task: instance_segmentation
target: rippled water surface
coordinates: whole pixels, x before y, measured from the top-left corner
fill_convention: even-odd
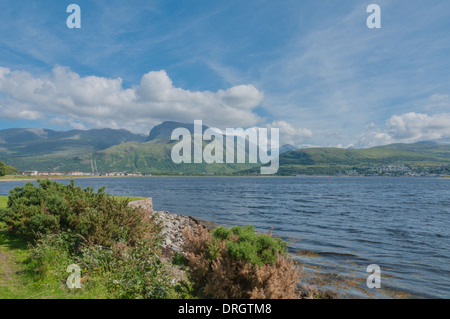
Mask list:
[[[410,295],[417,297],[450,298],[450,179],[426,178],[345,178],[295,177],[144,177],[140,178],[122,178],[82,179],[76,180],[77,186],[98,188],[105,185],[108,193],[116,195],[152,197],[155,210],[163,210],[196,217],[203,220],[224,224],[234,225],[253,224],[258,230],[267,231],[273,226],[273,232],[290,242],[290,250],[305,267],[306,274],[312,271],[321,278],[324,284],[349,296],[364,297],[404,297]],[[371,263],[381,266],[382,290],[367,289],[365,282],[368,275],[366,269]],[[8,189],[25,184],[23,182],[0,183],[0,195],[8,195]]]

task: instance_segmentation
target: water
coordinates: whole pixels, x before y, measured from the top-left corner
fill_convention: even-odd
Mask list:
[[[152,197],[155,210],[163,210],[190,216],[220,224],[237,225],[253,224],[259,230],[268,232],[272,226],[275,234],[290,242],[290,250],[298,261],[305,265],[305,273],[311,275],[313,271],[323,284],[349,297],[401,297],[450,298],[450,180],[431,178],[342,178],[296,177],[143,177],[139,178],[124,178],[80,179],[75,182],[80,186],[98,188],[105,185],[108,193],[116,195]],[[382,290],[368,289],[366,285],[367,274],[366,269],[371,263],[381,266],[381,278]],[[8,190],[25,182],[0,183],[0,195],[8,195]]]

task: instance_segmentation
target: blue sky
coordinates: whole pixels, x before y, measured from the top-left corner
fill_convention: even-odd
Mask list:
[[[283,143],[320,146],[363,147],[398,142],[414,142],[424,140],[450,141],[450,1],[268,1],[262,0],[228,1],[204,0],[152,1],[62,1],[0,0],[0,127],[41,127],[59,129],[106,127],[123,128],[140,133],[147,133],[155,125],[165,120],[191,122],[200,118],[205,124],[221,128],[258,126],[279,127]],[[382,29],[368,29],[366,7],[372,3],[381,5]],[[73,2],[81,7],[82,29],[68,29],[66,8]]]

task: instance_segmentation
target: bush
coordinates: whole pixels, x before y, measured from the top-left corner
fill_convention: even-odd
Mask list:
[[[191,270],[190,275],[199,294],[205,297],[238,299],[242,298],[263,299],[290,299],[299,298],[297,283],[299,279],[299,272],[295,267],[293,261],[287,257],[287,243],[279,239],[271,237],[271,234],[257,234],[252,226],[228,228],[220,227],[211,232],[205,228],[201,228],[194,233],[185,231],[186,242],[185,247],[186,257]]]
[[[4,162],[0,161],[0,176],[4,176],[6,173],[6,164]]]
[[[95,193],[92,188],[83,189],[75,186],[73,181],[68,185],[46,180],[40,180],[38,188],[29,183],[22,187],[17,187],[10,191],[7,213],[2,218],[11,231],[31,240],[35,240],[41,235],[65,232],[74,233],[73,239],[80,245],[98,245],[111,248],[117,241],[132,246],[143,240],[152,242],[153,246],[157,246],[161,241],[161,225],[156,222],[154,215],[150,216],[142,209],[130,207],[127,200],[119,201],[104,192],[104,187]]]
[[[5,164],[4,162],[0,161],[0,176],[10,175],[17,174],[18,170],[16,168]]]
[[[82,270],[82,283],[85,291],[91,289],[99,292],[101,296],[116,298],[166,298],[180,296],[167,271],[168,267],[158,257],[162,240],[162,225],[156,221],[155,214],[149,215],[144,209],[128,206],[128,200],[116,200],[101,189],[96,193],[90,188],[83,189],[75,186],[72,180],[70,186],[47,180],[43,180],[37,187],[30,183],[10,191],[7,209],[1,212],[0,217],[12,232],[31,240],[29,271],[37,282],[66,289],[65,281],[68,277],[67,266],[77,264]]]
[[[26,266],[35,278],[35,280],[46,281],[51,281],[60,282],[63,286],[68,275],[66,271],[68,265],[74,264],[74,260],[71,255],[69,246],[66,239],[63,235],[49,235],[45,236],[41,236],[30,249],[30,263]]]
[[[230,229],[220,226],[212,232],[212,236],[217,240],[225,240],[227,244],[227,252],[232,258],[245,261],[251,264],[262,266],[266,264],[273,265],[276,261],[277,255],[285,255],[287,251],[287,243],[280,239],[273,238],[269,235],[265,234],[256,234],[253,226],[234,227]],[[217,249],[217,245],[213,245],[212,249]],[[209,252],[209,254],[217,254],[217,252]]]
[[[121,245],[117,245],[112,249],[89,246],[84,249],[77,261],[83,271],[85,279],[88,284],[99,282],[106,288],[112,298],[140,299],[144,298],[159,299],[170,298],[174,292],[174,286],[167,270],[166,266],[155,253],[151,252],[151,247],[146,243],[141,243],[134,247],[126,249]]]

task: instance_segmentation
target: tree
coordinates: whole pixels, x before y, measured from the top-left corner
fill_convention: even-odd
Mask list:
[[[5,175],[17,175],[18,171],[18,169],[12,166],[8,165],[6,165],[5,168]]]
[[[11,175],[12,175],[18,172],[18,171],[15,167],[7,165],[4,162],[0,161],[0,176]]]
[[[6,167],[5,162],[4,164],[1,160],[0,162],[0,176],[4,176],[6,173]]]

